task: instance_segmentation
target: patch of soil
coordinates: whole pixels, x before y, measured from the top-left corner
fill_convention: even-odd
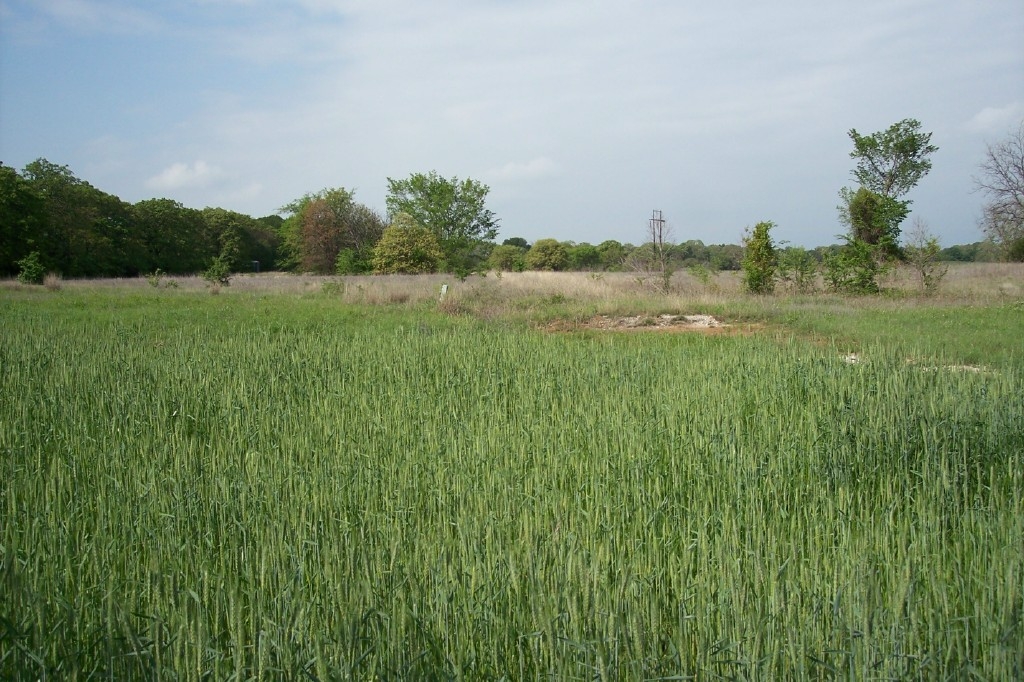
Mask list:
[[[564,319],[550,324],[545,327],[548,331],[596,330],[626,332],[647,331],[676,332],[694,332],[708,334],[736,334],[751,333],[765,327],[763,324],[745,324],[736,326],[724,323],[712,316],[703,314],[683,315],[663,314],[655,316],[641,314],[633,316],[616,316],[598,315],[586,321],[572,322]]]

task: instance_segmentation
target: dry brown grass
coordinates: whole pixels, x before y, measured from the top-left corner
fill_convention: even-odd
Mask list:
[[[43,281],[43,286],[50,291],[57,291],[61,290],[63,281],[62,277],[57,273],[51,273],[46,274]]]
[[[491,319],[508,315],[519,316],[542,315],[556,307],[561,315],[585,317],[597,314],[621,314],[696,313],[747,300],[752,308],[792,301],[823,302],[839,297],[821,292],[799,295],[780,289],[773,296],[757,297],[744,294],[740,272],[720,272],[704,281],[684,271],[674,274],[668,294],[659,291],[657,277],[634,273],[531,272],[473,275],[462,282],[450,275],[323,276],[270,273],[235,275],[222,295],[255,294],[314,295],[332,296],[350,304],[415,306],[438,301],[441,285],[449,284],[449,293],[440,308],[455,313],[468,313]],[[934,296],[924,298],[911,268],[897,268],[882,281],[889,296],[844,299],[848,305],[980,305],[1024,298],[1024,263],[953,263]],[[119,279],[63,280],[51,276],[46,288],[89,289],[122,288],[148,290],[153,288],[147,278]],[[166,293],[208,290],[209,284],[199,276],[169,276],[161,278],[158,289]],[[0,283],[5,290],[16,290],[24,287],[13,280]]]

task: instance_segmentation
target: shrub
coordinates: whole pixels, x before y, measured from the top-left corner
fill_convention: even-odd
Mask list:
[[[157,288],[161,285],[161,280],[165,277],[166,273],[158,267],[155,271],[149,274],[145,275],[148,282],[152,287]]]
[[[848,242],[834,253],[826,254],[824,261],[825,268],[824,275],[826,284],[831,290],[843,293],[862,294],[870,294],[879,292],[878,278],[890,269],[881,248],[851,237],[843,237]]]
[[[524,259],[526,267],[531,270],[547,270],[556,271],[563,270],[568,264],[568,255],[563,245],[555,239],[548,238],[537,240],[526,254]]]
[[[759,294],[768,294],[774,290],[775,276],[777,269],[777,259],[776,250],[770,234],[771,229],[776,226],[770,221],[761,221],[743,236],[744,255],[741,265],[744,272],[743,279],[747,290],[752,293]]]
[[[524,266],[524,260],[523,255],[527,251],[519,246],[505,244],[494,247],[489,258],[489,263],[492,268],[498,272],[502,272],[521,271]]]
[[[419,224],[408,214],[398,212],[390,226],[385,229],[381,238],[373,249],[373,269],[378,274],[391,274],[404,273],[413,274],[435,272],[444,258],[444,254],[434,233]]]
[[[1021,237],[1010,243],[1007,252],[1008,260],[1012,262],[1024,262],[1024,237]]]
[[[905,258],[917,274],[924,293],[929,296],[936,290],[948,271],[948,265],[940,260],[942,250],[937,237],[930,233],[925,223],[919,219],[915,219],[913,229],[909,236],[909,242],[904,249]]]
[[[203,272],[202,277],[212,285],[217,287],[222,286],[229,286],[231,277],[230,260],[222,255],[213,260],[207,270]]]
[[[792,290],[802,293],[806,293],[814,290],[817,271],[817,263],[811,252],[801,247],[791,246],[782,250],[778,255],[778,278]]]
[[[335,262],[335,274],[340,275],[349,275],[366,273],[372,270],[372,264],[368,262],[365,255],[358,252],[354,249],[348,248],[342,248],[338,253]]]
[[[46,273],[43,265],[40,260],[40,256],[37,251],[33,251],[16,263],[19,269],[19,273],[17,277],[18,281],[24,284],[42,284]]]

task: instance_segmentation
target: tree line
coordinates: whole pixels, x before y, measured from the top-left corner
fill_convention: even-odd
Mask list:
[[[19,172],[0,163],[0,277],[20,275],[30,264],[35,272],[54,272],[66,277],[130,277],[154,273],[179,274],[203,273],[226,284],[229,273],[271,269],[330,274],[497,270],[657,271],[667,275],[684,268],[706,271],[742,269],[752,250],[779,272],[800,272],[825,267],[837,289],[869,291],[886,264],[909,255],[901,241],[901,226],[909,213],[908,192],[929,172],[935,147],[917,120],[907,119],[871,136],[849,131],[858,187],[840,190],[839,217],[848,228],[842,243],[810,250],[773,244],[770,221],[760,222],[741,244],[706,245],[697,239],[674,244],[660,231],[647,233],[641,245],[609,240],[596,244],[541,239],[532,244],[517,236],[495,244],[499,221],[486,204],[489,187],[473,179],[445,178],[435,172],[415,173],[404,179],[388,179],[387,218],[356,200],[353,191],[332,187],[300,197],[271,215],[257,218],[221,208],[192,209],[165,197],[130,204],[79,179],[66,167],[38,158]],[[955,261],[1024,260],[1024,122],[1016,135],[989,148],[976,186],[987,196],[981,226],[989,240],[944,248],[917,225],[930,259]]]
[[[29,163],[20,173],[0,163],[0,276],[19,275],[20,263],[32,255],[43,269],[69,277],[131,277],[159,271],[174,275],[205,271],[218,257],[235,271],[252,270],[254,261],[273,266],[279,249],[281,217],[276,215],[258,219],[221,208],[192,209],[168,198],[154,198],[131,204],[98,189],[76,177],[69,168],[41,159]]]

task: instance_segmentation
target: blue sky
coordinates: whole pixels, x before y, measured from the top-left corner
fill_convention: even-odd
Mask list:
[[[939,147],[932,171],[912,193],[913,211],[946,245],[980,240],[977,220],[983,198],[971,190],[986,144],[1003,140],[1024,118],[1024,6],[1019,0],[895,0],[690,3],[678,0],[175,0],[0,0],[0,162],[18,168],[39,157],[68,166],[77,176],[128,201],[167,196],[191,207],[218,206],[262,217],[308,192],[330,187],[355,188],[357,200],[384,212],[387,180],[429,170],[490,185],[489,206],[501,220],[501,238],[641,242],[651,209],[662,209],[676,239],[737,244],[745,227],[764,219],[776,222],[775,238],[809,246],[836,242],[838,190],[852,184],[849,129],[872,133],[905,118],[917,118]]]

